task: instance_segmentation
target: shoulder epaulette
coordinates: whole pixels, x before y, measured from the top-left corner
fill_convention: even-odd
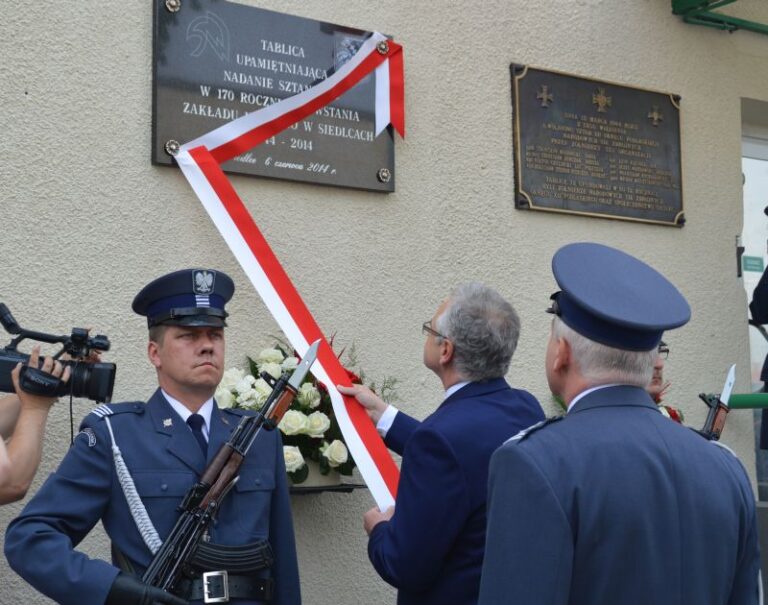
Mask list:
[[[708,441],[709,442],[727,451],[731,454],[736,458],[740,460],[738,456],[735,451],[728,446],[721,442],[717,440],[712,439],[709,435],[702,431],[697,429],[691,428],[692,431]]]
[[[557,415],[538,422],[524,429],[506,441],[505,443],[514,442],[520,442],[535,432],[553,423],[563,419],[563,415]]]
[[[735,451],[728,446],[721,442],[712,440],[711,443],[718,446],[727,451],[731,454],[736,458],[738,459],[738,456]]]
[[[124,402],[126,403],[102,404],[91,410],[90,414],[97,416],[99,418],[124,413],[129,413],[143,414],[145,409],[145,404],[142,402]]]

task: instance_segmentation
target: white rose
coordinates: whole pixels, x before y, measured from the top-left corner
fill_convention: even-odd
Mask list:
[[[301,412],[296,410],[288,410],[283,417],[278,426],[278,427],[285,435],[294,435],[306,432],[309,422],[307,416]]]
[[[348,451],[346,446],[341,440],[335,440],[322,450],[321,449],[322,455],[326,457],[331,467],[337,467],[347,462],[348,458]]]
[[[238,392],[238,394],[234,397],[240,407],[248,408],[252,407],[255,403],[256,391],[250,387],[248,390]]]
[[[284,357],[283,353],[279,349],[273,348],[269,348],[261,351],[258,355],[255,361],[260,366],[266,363],[275,363],[279,364],[283,361]]]
[[[295,370],[299,362],[298,357],[290,356],[292,357],[287,357],[282,362],[281,366],[284,371],[291,371]]]
[[[259,365],[259,372],[265,372],[270,375],[276,379],[279,379],[282,374],[282,369],[280,363],[267,362]]]
[[[219,385],[219,389],[225,389],[229,391],[235,389],[237,384],[242,380],[245,375],[244,369],[236,368],[230,368],[224,372],[222,379]]]
[[[238,394],[243,394],[248,392],[252,389],[254,384],[256,380],[253,376],[249,374],[244,376],[235,384],[234,389]]]
[[[309,408],[316,408],[320,404],[321,398],[320,392],[318,390],[312,383],[303,383],[300,388],[296,396],[297,401],[302,407]]]
[[[260,378],[254,381],[253,388],[254,393],[253,396],[254,403],[259,406],[264,404],[272,391],[272,387],[263,379]]]
[[[317,438],[321,438],[331,425],[330,419],[326,414],[316,411],[308,416],[308,426],[305,432],[311,437]]]
[[[230,390],[222,389],[221,388],[216,391],[215,396],[216,402],[219,408],[231,408],[235,400],[234,396]]]
[[[287,472],[294,472],[305,466],[305,461],[298,447],[296,446],[283,446],[283,450],[286,469]]]

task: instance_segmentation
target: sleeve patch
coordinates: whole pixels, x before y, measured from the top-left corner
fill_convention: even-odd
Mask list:
[[[95,433],[93,429],[89,427],[86,427],[79,432],[76,438],[82,435],[86,435],[88,442],[88,447],[93,447],[96,445],[97,441]]]

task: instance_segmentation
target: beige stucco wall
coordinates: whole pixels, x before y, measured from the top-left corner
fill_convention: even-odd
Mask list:
[[[741,230],[740,97],[768,100],[768,37],[746,32],[732,34],[686,25],[671,14],[668,0],[510,0],[409,2],[260,0],[258,6],[391,34],[405,46],[408,138],[396,143],[397,193],[388,195],[241,177],[232,180],[323,329],[343,344],[356,343],[362,365],[374,380],[387,374],[399,377],[402,408],[422,418],[441,400],[439,382],[421,364],[421,326],[454,283],[473,278],[491,283],[512,300],[523,318],[523,335],[508,379],[534,392],[553,413],[541,365],[549,322],[543,311],[555,286],[549,268],[551,254],[564,243],[587,239],[619,246],[659,267],[681,288],[693,307],[693,322],[667,338],[673,350],[667,366],[673,385],[667,400],[683,408],[689,425],[701,426],[706,412],[696,393],[720,390],[728,364],[748,367],[744,293],[735,273],[734,238]],[[144,321],[130,313],[130,301],[141,286],[160,273],[190,265],[212,265],[228,272],[238,284],[228,331],[228,365],[241,364],[244,354],[268,346],[277,328],[179,172],[150,165],[152,26],[149,2],[18,2],[4,8],[0,39],[0,198],[4,286],[1,296],[24,326],[63,333],[75,325],[91,326],[111,336],[118,373],[115,400],[146,397],[153,391],[154,378],[146,359]],[[514,61],[681,95],[686,225],[683,229],[514,210],[509,63]],[[368,563],[360,516],[374,504],[366,491],[293,497],[304,601],[309,604],[393,603],[395,593],[375,575]],[[52,411],[41,470],[33,492],[67,450],[70,431],[66,403]],[[749,413],[731,413],[724,441],[735,448],[752,473],[754,457]],[[12,572],[0,560],[0,603],[45,603]],[[760,0],[740,1],[749,17],[768,23],[768,7]],[[94,556],[107,557],[107,540],[99,530],[84,545]],[[0,508],[0,528],[20,510],[20,505]],[[76,422],[92,405],[80,400],[75,405]],[[748,388],[747,372],[738,373],[737,390]]]

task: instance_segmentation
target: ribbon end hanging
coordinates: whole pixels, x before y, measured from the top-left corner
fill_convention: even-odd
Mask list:
[[[389,57],[375,69],[376,82],[375,105],[375,136],[379,135],[390,123],[401,137],[405,138],[404,92],[403,50],[401,46],[389,40]]]
[[[377,137],[387,126],[390,122],[390,90],[388,61],[384,61],[375,70],[375,129],[374,136]]]
[[[404,60],[402,46],[392,43],[391,44],[392,51],[388,61],[389,67],[389,74],[390,120],[392,125],[402,138],[405,138],[404,92]]]

